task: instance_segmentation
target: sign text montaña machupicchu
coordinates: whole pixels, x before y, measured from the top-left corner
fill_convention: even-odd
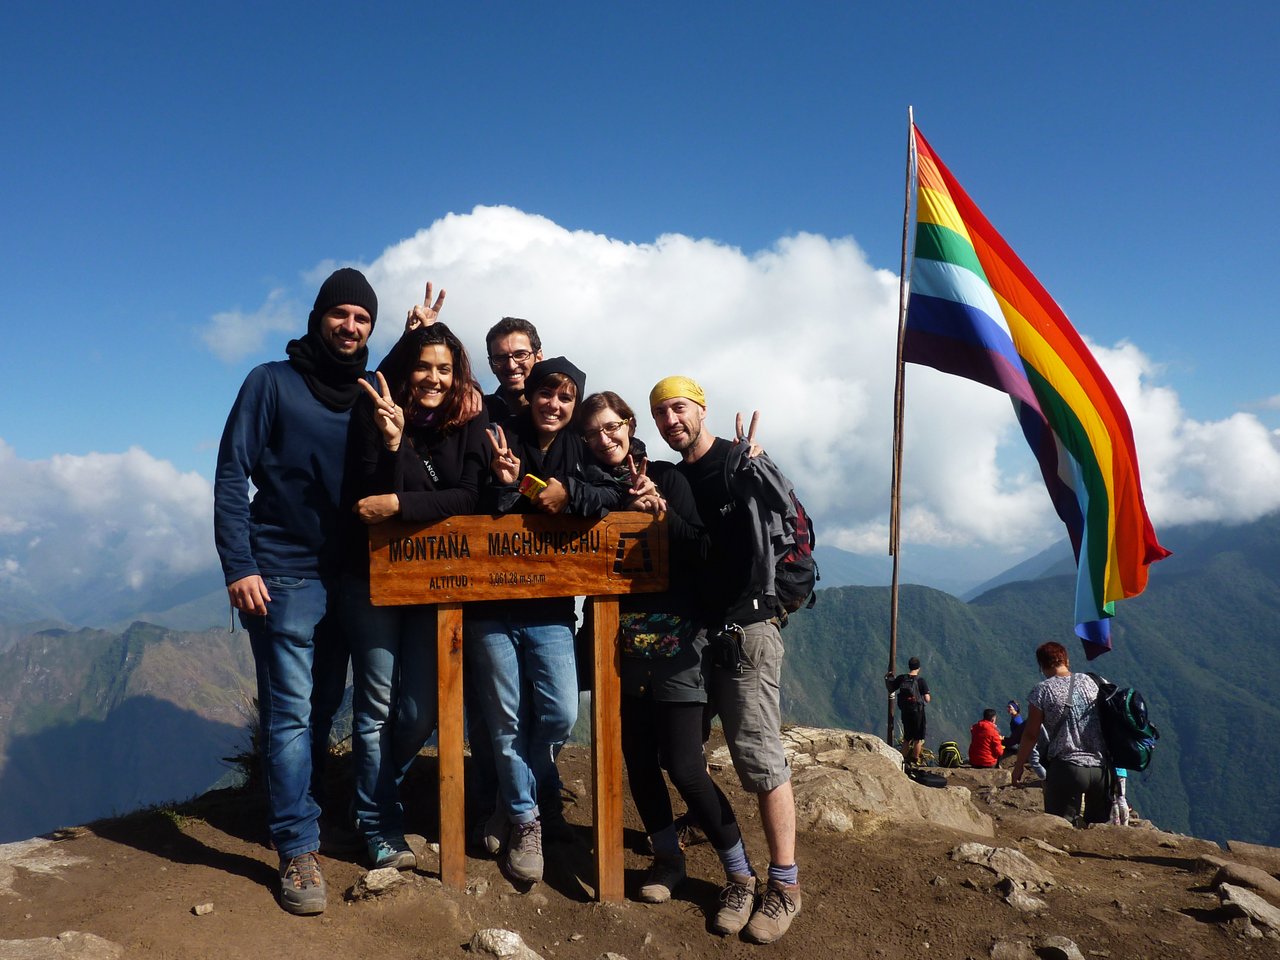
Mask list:
[[[377,605],[454,602],[560,596],[600,596],[665,590],[667,583],[667,533],[665,523],[647,514],[618,512],[599,519],[541,515],[455,516],[423,528],[392,521],[369,528],[371,599]]]

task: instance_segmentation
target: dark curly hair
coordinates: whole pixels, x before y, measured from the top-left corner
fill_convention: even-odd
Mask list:
[[[410,377],[426,346],[443,345],[452,353],[453,381],[439,409],[440,419],[438,426],[441,430],[449,431],[461,426],[461,409],[468,390],[479,388],[475,382],[469,357],[459,338],[443,323],[437,322],[428,326],[416,328],[404,334],[378,368],[387,380],[393,399],[409,414],[408,404],[411,392]]]

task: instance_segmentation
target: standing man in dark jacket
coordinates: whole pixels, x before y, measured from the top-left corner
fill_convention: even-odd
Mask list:
[[[343,267],[326,279],[316,297],[305,336],[287,344],[288,360],[265,363],[250,371],[230,412],[219,449],[214,494],[215,537],[231,602],[248,632],[256,664],[262,752],[265,767],[270,834],[279,857],[280,904],[292,914],[318,914],[326,908],[326,888],[316,855],[319,848],[319,782],[332,720],[343,693],[349,652],[332,608],[343,551],[343,480],[349,424],[367,362],[367,342],[377,317],[377,297],[363,274]],[[257,489],[250,501],[249,482]]]
[[[660,381],[650,393],[650,409],[660,436],[683,458],[679,468],[689,482],[710,540],[710,555],[699,586],[713,654],[708,688],[722,722],[735,768],[744,789],[756,795],[770,855],[768,881],[758,906],[753,912],[755,878],[744,858],[744,872],[732,875],[721,893],[722,906],[711,926],[726,936],[742,930],[754,942],[769,943],[783,936],[802,907],[795,853],[795,807],[788,762],[781,741],[780,680],[783,652],[773,574],[776,548],[790,548],[782,535],[789,509],[792,522],[795,517],[789,484],[766,455],[748,456],[749,438],[740,436],[738,443],[716,438],[705,425],[707,399],[701,387],[688,377],[674,376]]]
[[[918,657],[911,657],[908,663],[909,672],[896,677],[887,673],[884,680],[891,697],[896,692],[898,709],[902,719],[903,731],[902,753],[905,761],[918,766],[920,762],[926,734],[926,706],[932,699],[927,681],[920,674],[921,662]]]

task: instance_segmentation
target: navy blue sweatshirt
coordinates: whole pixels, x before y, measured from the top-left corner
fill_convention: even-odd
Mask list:
[[[250,575],[316,578],[332,576],[340,568],[343,554],[341,505],[344,501],[343,480],[351,411],[334,411],[315,399],[302,377],[288,361],[275,361],[255,367],[247,376],[228,417],[219,448],[214,489],[214,533],[226,584]],[[257,488],[250,503],[249,481]]]

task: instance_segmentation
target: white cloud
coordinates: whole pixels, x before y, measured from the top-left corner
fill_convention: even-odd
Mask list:
[[[735,411],[761,410],[760,440],[795,481],[825,542],[866,553],[883,553],[887,543],[898,284],[895,274],[873,268],[853,239],[801,234],[781,239],[769,250],[750,254],[714,241],[668,233],[649,243],[628,243],[587,231],[574,231],[511,207],[478,207],[469,213],[446,215],[363,267],[380,296],[380,317],[370,348],[379,359],[398,336],[406,310],[421,299],[426,280],[449,291],[443,317],[468,344],[482,380],[493,386],[483,361],[483,333],[502,315],[526,316],[538,325],[548,355],[566,354],[588,373],[588,390],[615,389],[643,412],[650,385],[676,371],[698,378],[708,392],[710,424],[718,435],[731,434]],[[1041,548],[1063,534],[1004,394],[914,365],[907,375],[903,542],[1016,554]],[[1279,439],[1247,412],[1204,424],[1188,419],[1158,365],[1133,343],[1093,348],[1131,414],[1149,508],[1157,526],[1201,520],[1245,521],[1280,508]],[[298,332],[305,314],[275,290],[258,311],[219,313],[203,336],[225,358],[258,350],[266,330]],[[326,262],[303,274],[306,298],[334,265]],[[0,529],[25,522],[26,513],[9,514],[0,501]],[[669,456],[643,418],[640,432],[658,455]]]
[[[283,289],[277,289],[270,292],[265,302],[255,311],[247,313],[237,309],[215,314],[199,335],[215,356],[227,362],[234,362],[261,350],[268,334],[280,332],[300,332],[305,330],[305,321],[308,311],[288,299]]]
[[[158,580],[167,583],[216,564],[212,538],[212,486],[198,473],[186,473],[136,447],[119,454],[60,455],[41,461],[20,460],[9,445],[0,439],[0,552],[6,579],[50,595],[111,585],[137,590]]]

